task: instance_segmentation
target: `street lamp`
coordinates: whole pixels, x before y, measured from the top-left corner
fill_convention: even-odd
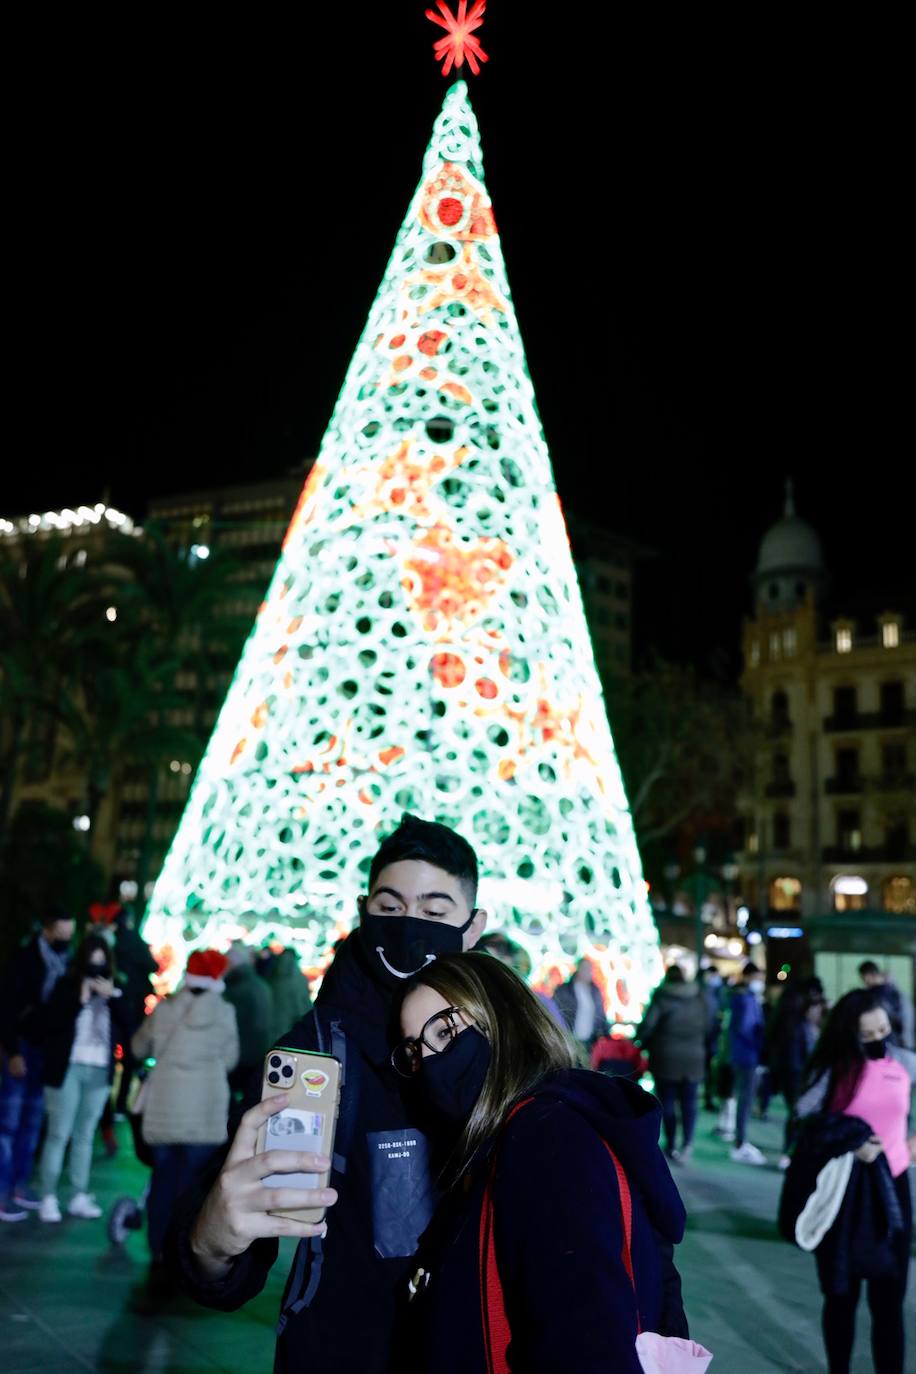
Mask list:
[[[709,888],[709,882],[704,866],[706,859],[706,847],[699,843],[694,850],[696,869],[693,880],[695,911],[695,940],[697,955],[697,978],[699,979],[701,964],[704,953],[703,912]]]
[[[729,856],[728,860],[721,866],[721,872],[725,885],[726,915],[729,926],[731,922],[731,897],[733,885],[738,878],[740,871],[739,865],[735,863],[733,857]]]
[[[669,910],[673,911],[674,905],[675,888],[674,886],[680,873],[680,867],[677,862],[671,861],[665,865],[663,870],[664,876],[668,885],[668,896]]]

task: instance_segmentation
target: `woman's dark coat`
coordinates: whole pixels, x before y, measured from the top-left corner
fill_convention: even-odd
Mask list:
[[[710,1026],[708,1007],[702,986],[695,982],[666,982],[656,989],[636,1037],[649,1056],[651,1074],[658,1080],[701,1082],[705,1076],[706,1039]]]
[[[639,1374],[636,1352],[637,1301],[621,1260],[623,1237],[618,1181],[602,1137],[612,1146],[627,1174],[633,1198],[633,1260],[641,1326],[670,1335],[688,1334],[672,1247],[683,1237],[685,1210],[658,1144],[660,1112],[654,1098],[633,1084],[580,1069],[551,1076],[508,1124],[499,1140],[493,1196],[495,1249],[512,1336],[509,1354],[512,1371],[563,1369],[579,1374]],[[417,1261],[432,1274],[428,1285],[406,1309],[407,1338],[393,1365],[417,1374],[481,1374],[486,1369],[479,1281],[478,1232],[490,1155],[489,1151],[462,1183],[453,1188],[422,1241]]]
[[[854,1280],[897,1276],[908,1252],[911,1223],[908,1205],[908,1181],[905,1173],[902,1178],[907,1197],[904,1201],[882,1153],[870,1165],[855,1159],[838,1215],[815,1251],[820,1286],[824,1295],[842,1295],[850,1292]],[[780,1199],[778,1221],[782,1235],[794,1243],[796,1222],[815,1189],[819,1173],[830,1160],[861,1148],[873,1133],[870,1126],[860,1118],[825,1112],[803,1119]]]
[[[58,1088],[63,1084],[69,1067],[77,1019],[83,1008],[80,998],[81,980],[71,971],[58,981],[47,1003],[33,1010],[23,1021],[23,1033],[30,1042],[39,1046],[43,1051],[43,1079],[45,1086]],[[130,1034],[129,1015],[120,996],[114,996],[108,1000],[110,1034],[109,1038],[108,1077],[110,1083],[113,1078],[117,1044],[124,1044]]]

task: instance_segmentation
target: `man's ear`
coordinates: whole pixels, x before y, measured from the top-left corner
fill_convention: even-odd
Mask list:
[[[473,921],[463,935],[463,950],[466,951],[474,947],[485,930],[488,914],[484,908],[478,908],[475,913]]]
[[[357,904],[360,917],[364,916],[368,898],[366,894],[360,894],[357,898]]]

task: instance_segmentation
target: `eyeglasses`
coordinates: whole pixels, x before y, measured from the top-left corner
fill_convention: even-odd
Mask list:
[[[392,1066],[403,1077],[410,1078],[420,1069],[424,1046],[432,1053],[442,1053],[452,1045],[459,1034],[466,1028],[468,1023],[459,1019],[465,1009],[458,1007],[449,1007],[429,1017],[417,1038],[407,1037],[393,1049],[390,1059]]]

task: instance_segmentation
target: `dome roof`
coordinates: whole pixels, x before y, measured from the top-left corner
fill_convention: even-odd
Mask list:
[[[758,577],[789,571],[801,571],[822,572],[823,560],[820,538],[812,526],[795,514],[791,483],[788,483],[785,513],[765,534],[761,543],[757,565]]]

